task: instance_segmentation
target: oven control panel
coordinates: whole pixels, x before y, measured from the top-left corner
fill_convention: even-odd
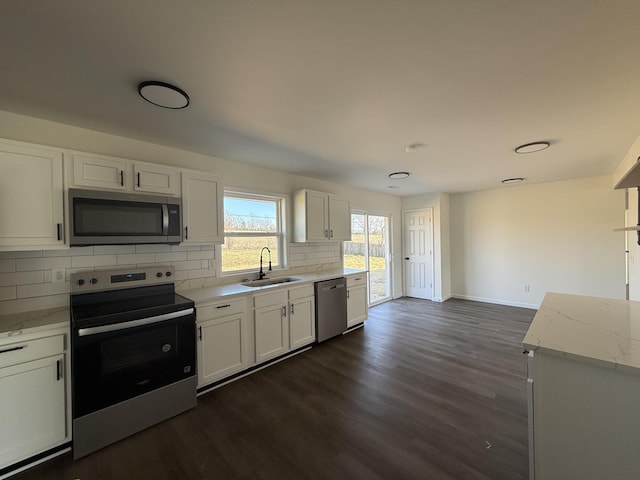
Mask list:
[[[154,266],[141,268],[92,271],[80,272],[76,272],[71,275],[71,287],[72,293],[93,292],[152,285],[174,283],[174,266]]]

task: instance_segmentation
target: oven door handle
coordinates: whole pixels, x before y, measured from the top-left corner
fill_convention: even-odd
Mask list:
[[[194,308],[189,308],[187,309],[160,315],[119,323],[93,327],[78,329],[78,337],[86,336],[122,330],[157,323],[190,315],[194,313]]]

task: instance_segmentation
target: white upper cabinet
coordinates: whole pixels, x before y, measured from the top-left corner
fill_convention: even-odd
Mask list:
[[[54,248],[64,247],[63,208],[63,167],[62,152],[28,144],[0,141],[0,250],[20,250]]]
[[[134,190],[147,193],[155,193],[167,195],[180,195],[180,175],[178,169],[174,168],[139,162],[133,162],[133,172]]]
[[[73,171],[73,185],[77,187],[87,187],[114,190],[120,190],[176,196],[180,195],[180,177],[178,169],[170,167],[95,154],[90,154],[71,152]]]
[[[207,173],[192,171],[182,171],[183,230],[184,244],[200,244],[223,243],[224,239],[223,210],[223,187],[218,177]]]
[[[350,202],[343,198],[333,195],[329,195],[329,220],[330,240],[349,241],[351,240],[351,211]]]
[[[293,194],[294,204],[294,242],[347,241],[351,239],[351,214],[350,201],[335,195],[309,190],[301,190]]]
[[[128,170],[128,161],[112,157],[71,153],[73,169],[73,186],[102,188],[114,190],[126,190],[131,180]]]

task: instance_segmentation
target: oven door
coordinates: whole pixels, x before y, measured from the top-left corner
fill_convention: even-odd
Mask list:
[[[180,311],[115,323],[102,324],[81,328],[74,326],[72,336],[73,418],[78,418],[101,409],[195,375],[195,315],[193,307]]]

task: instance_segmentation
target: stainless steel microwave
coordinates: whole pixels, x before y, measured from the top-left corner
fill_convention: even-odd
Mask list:
[[[132,194],[117,192],[97,191],[78,189],[68,189],[70,231],[70,246],[134,244],[156,244],[163,243],[174,244],[182,241],[182,206],[180,198]]]

